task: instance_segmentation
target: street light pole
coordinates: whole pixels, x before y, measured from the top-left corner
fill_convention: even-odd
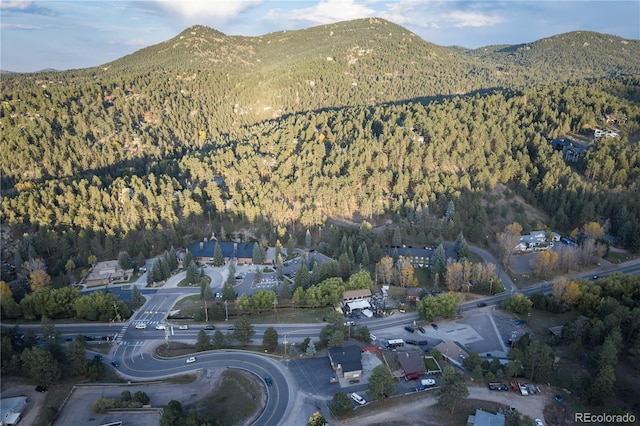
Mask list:
[[[225,321],[228,321],[228,302],[226,299],[224,302],[225,308],[225,312],[226,316]]]
[[[287,354],[287,337],[288,336],[284,335],[284,341],[283,339],[284,349],[284,358],[286,358]]]

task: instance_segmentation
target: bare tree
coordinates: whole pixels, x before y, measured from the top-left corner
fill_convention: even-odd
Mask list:
[[[505,228],[505,231],[497,235],[497,239],[498,247],[500,254],[501,261],[507,268],[509,263],[511,256],[517,244],[522,231],[522,227],[518,222],[514,222]]]

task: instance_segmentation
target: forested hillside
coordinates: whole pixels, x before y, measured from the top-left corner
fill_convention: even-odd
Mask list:
[[[571,33],[534,43],[532,48],[502,48],[488,54],[432,45],[393,23],[371,19],[253,37],[230,37],[205,27],[191,27],[173,39],[97,68],[58,73],[13,75],[1,80],[1,127],[2,219],[20,239],[16,262],[42,257],[53,275],[62,273],[69,258],[77,265],[85,264],[89,255],[113,259],[121,249],[149,256],[174,245],[181,247],[223,225],[256,227],[267,240],[323,224],[328,217],[412,220],[441,216],[448,200],[457,200],[460,219],[448,235],[462,230],[474,242],[495,234],[501,218],[488,193],[502,183],[529,203],[546,211],[552,220],[545,225],[564,233],[587,221],[608,222],[622,245],[640,250],[640,149],[637,142],[640,129],[640,42],[591,33]],[[546,139],[581,133],[589,146],[578,162],[569,162]],[[594,128],[617,126],[621,137],[595,141],[591,135]],[[583,65],[606,52],[608,60],[590,68]],[[614,125],[601,121],[604,114],[620,118]],[[587,35],[594,50],[584,50]]]

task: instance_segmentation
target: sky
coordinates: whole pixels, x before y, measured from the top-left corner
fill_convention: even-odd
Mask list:
[[[640,0],[621,1],[505,0],[462,1],[448,0],[205,0],[72,0],[60,1],[0,0],[0,69],[17,72],[31,72],[51,68],[61,70],[99,66],[146,47],[172,38],[190,26],[198,24],[208,26],[228,35],[257,36],[278,31],[302,29],[336,22],[369,17],[383,18],[402,26],[429,42],[444,46],[454,45],[471,48],[500,44],[521,44],[576,30],[589,30],[636,40],[640,39]]]

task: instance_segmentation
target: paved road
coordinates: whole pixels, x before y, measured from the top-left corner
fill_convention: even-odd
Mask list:
[[[118,368],[118,372],[126,378],[145,381],[179,375],[202,368],[239,368],[253,373],[262,378],[270,376],[273,382],[273,386],[267,386],[268,396],[267,404],[264,411],[257,420],[255,424],[278,424],[280,419],[286,419],[291,413],[295,399],[290,395],[296,395],[297,389],[294,381],[285,367],[269,357],[253,353],[229,350],[197,353],[197,362],[186,364],[188,356],[167,360],[158,359],[145,352],[142,348],[126,346],[121,353],[121,364]]]

